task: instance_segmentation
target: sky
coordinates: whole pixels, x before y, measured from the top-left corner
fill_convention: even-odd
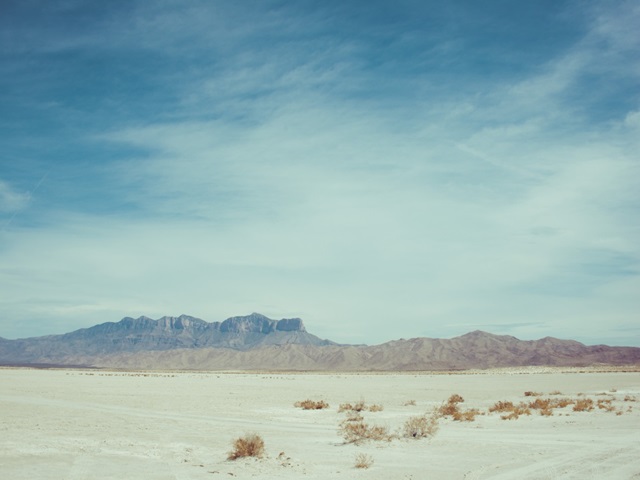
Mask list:
[[[310,333],[339,342],[376,344],[399,338],[450,338],[476,329],[530,340],[550,336],[595,344],[640,346],[640,6],[636,1],[347,1],[160,0],[156,1],[3,0],[0,4],[0,337],[13,338],[57,334],[127,317],[188,314],[212,322],[257,311],[274,319],[301,317]]]

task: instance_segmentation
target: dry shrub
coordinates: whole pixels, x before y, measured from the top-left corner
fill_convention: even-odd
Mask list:
[[[228,460],[235,460],[241,457],[256,457],[261,458],[264,454],[264,441],[258,434],[249,434],[235,440],[233,443],[233,450],[228,455]]]
[[[533,391],[528,391],[524,392],[524,394],[525,397],[529,397],[533,396],[534,397],[538,396],[542,396],[542,393],[537,392]]]
[[[295,407],[301,408],[305,410],[317,410],[329,408],[329,404],[322,400],[318,401],[314,401],[309,399],[303,401],[299,401],[294,404]]]
[[[615,406],[612,405],[612,400],[610,399],[599,399],[597,403],[598,408],[604,410],[608,412],[615,412],[616,410]]]
[[[529,403],[528,407],[535,410],[539,410],[540,414],[544,416],[553,416],[553,409],[558,408],[564,408],[569,405],[575,404],[576,401],[571,399],[565,398],[536,398],[536,400]]]
[[[460,415],[458,404],[464,402],[464,398],[457,394],[452,394],[449,398],[438,410],[439,415],[444,416],[442,417],[450,416],[455,418],[456,416]]]
[[[359,422],[364,420],[364,418],[359,412],[353,411],[349,411],[345,420],[343,421],[348,422]]]
[[[404,403],[403,406],[416,406],[416,401],[412,399],[413,400],[409,400]]]
[[[356,455],[355,460],[355,468],[362,469],[368,469],[374,462],[373,457],[370,457],[372,456],[361,453]]]
[[[589,398],[584,398],[586,399],[580,399],[576,401],[573,407],[573,411],[580,412],[585,411],[589,411],[593,410],[593,400]]]
[[[338,411],[339,413],[344,412],[361,412],[365,411],[376,412],[383,411],[384,407],[379,404],[374,404],[368,407],[363,399],[354,404],[346,403],[340,404]]]
[[[453,416],[453,421],[463,421],[470,422],[475,421],[475,415],[483,415],[478,409],[469,409],[464,411],[457,411]]]
[[[401,435],[406,438],[426,438],[434,436],[439,427],[438,422],[438,414],[435,410],[431,415],[423,414],[425,415],[411,417],[405,421],[402,430]]]
[[[394,437],[389,434],[388,427],[376,425],[369,425],[362,420],[355,422],[342,422],[338,433],[345,439],[346,443],[351,443],[358,444],[368,440],[385,441],[389,441]]]
[[[354,404],[348,403],[340,404],[338,411],[338,412],[351,411],[360,412],[365,410],[366,409],[366,405],[364,400],[360,400],[360,401]]]
[[[522,402],[516,405],[509,401],[499,401],[493,406],[489,408],[489,412],[493,413],[494,412],[504,413],[504,415],[501,415],[501,419],[506,420],[518,419],[522,415],[531,415],[531,411],[527,404],[523,403]]]
[[[551,392],[550,391],[549,395],[562,395],[562,392],[558,390],[555,390]]]
[[[638,399],[634,396],[630,395],[625,395],[624,400],[624,401],[629,402],[636,402],[637,400]]]

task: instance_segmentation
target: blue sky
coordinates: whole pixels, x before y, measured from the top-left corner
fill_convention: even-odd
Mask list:
[[[402,337],[450,337],[478,329],[530,339],[553,336],[593,343],[640,346],[640,38],[640,5],[636,2],[312,1],[32,1],[2,1],[0,22],[0,337],[14,338],[64,332],[124,317],[190,314],[212,322],[256,311],[274,318],[302,317],[311,332],[340,342],[377,343]]]

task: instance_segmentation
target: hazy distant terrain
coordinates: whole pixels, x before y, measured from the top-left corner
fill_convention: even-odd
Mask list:
[[[227,370],[307,370],[378,371],[451,370],[521,366],[582,366],[598,364],[627,365],[640,363],[640,348],[632,347],[587,346],[578,342],[547,337],[539,340],[523,341],[511,336],[502,336],[476,331],[450,339],[419,338],[396,340],[373,346],[339,345],[329,340],[323,340],[308,332],[300,318],[276,320],[254,313],[247,316],[232,317],[222,322],[209,322],[185,315],[154,320],[147,317],[125,318],[118,322],[110,322],[64,334],[14,340],[0,339],[0,364],[51,364],[127,368]]]

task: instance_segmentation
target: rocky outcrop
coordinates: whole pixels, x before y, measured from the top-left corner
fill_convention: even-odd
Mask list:
[[[207,322],[201,319],[185,315],[177,317],[166,316],[156,320],[144,316],[137,318],[126,317],[118,322],[109,322],[65,334],[14,340],[5,340],[0,343],[0,363],[63,363],[70,357],[89,357],[129,352],[160,351],[178,349],[211,348],[227,348],[239,350],[246,350],[265,345],[296,344],[321,346],[335,344],[327,340],[323,340],[307,332],[300,318],[274,320],[257,313],[246,316],[233,317],[221,322]]]

